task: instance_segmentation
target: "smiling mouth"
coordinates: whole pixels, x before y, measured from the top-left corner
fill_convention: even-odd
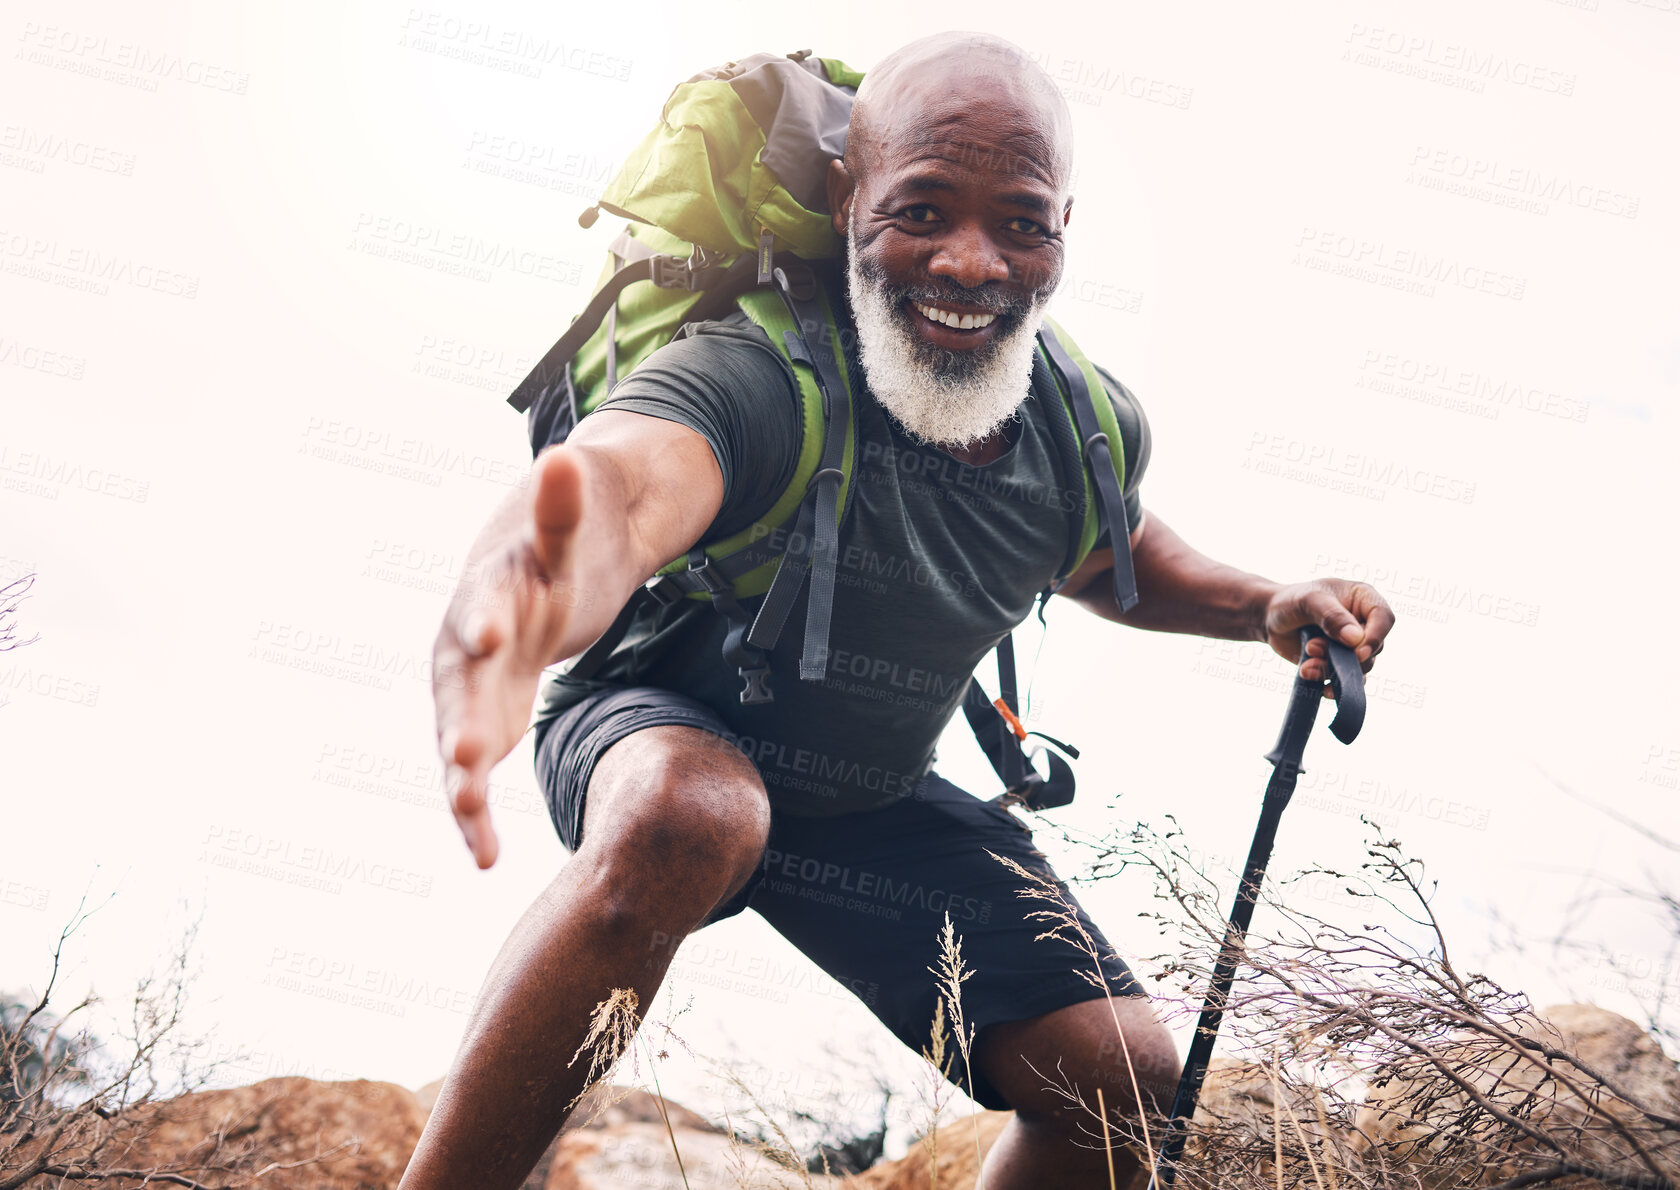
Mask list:
[[[912,301],[908,304],[925,320],[950,331],[975,333],[992,324],[999,316],[994,312],[968,313],[951,310],[927,303]]]

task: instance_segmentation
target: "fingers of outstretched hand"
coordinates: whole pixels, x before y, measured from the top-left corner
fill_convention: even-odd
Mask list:
[[[473,733],[452,726],[446,729],[439,746],[446,773],[445,785],[446,799],[476,863],[481,869],[490,867],[495,861],[498,850],[498,841],[492,825],[488,805],[488,778],[490,765],[487,751]]]
[[[446,799],[479,868],[491,867],[497,854],[497,842],[488,811],[487,796],[489,770],[500,757],[492,755],[488,742],[494,725],[484,719],[495,710],[487,703],[486,692],[492,685],[489,678],[507,638],[507,630],[489,609],[455,606],[448,613],[435,650],[433,681],[440,753],[445,769]]]

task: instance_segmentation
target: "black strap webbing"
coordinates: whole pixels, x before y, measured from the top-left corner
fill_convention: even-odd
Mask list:
[[[996,647],[999,676],[1000,697],[1011,714],[1018,716],[1020,710],[1017,691],[1017,677],[1012,634],[1006,634]],[[1003,769],[1001,775],[1007,788],[1017,788],[1026,778],[1026,762],[1020,744],[1001,715],[997,715],[999,722],[1004,725],[1005,746],[1002,751]]]
[[[1107,435],[1101,431],[1090,390],[1082,370],[1071,357],[1047,323],[1040,333],[1052,365],[1069,396],[1084,447],[1087,465],[1093,477],[1100,499],[1101,524],[1108,532],[1114,556],[1113,578],[1116,601],[1122,613],[1130,610],[1139,602],[1130,548],[1130,535],[1121,488],[1114,467]]]
[[[525,412],[551,383],[562,375],[563,370],[603,321],[624,288],[638,281],[651,280],[653,276],[653,258],[634,262],[618,270],[594,296],[585,308],[508,398],[508,402],[516,411]]]
[[[790,356],[811,366],[820,393],[824,420],[824,441],[818,469],[773,581],[747,638],[753,648],[773,649],[803,582],[808,562],[811,575],[804,647],[800,663],[800,679],[821,681],[826,674],[839,546],[838,517],[845,443],[851,420],[851,394],[838,369],[834,341],[812,287],[795,287],[780,267],[774,273],[777,288],[796,326],[786,337]]]
[[[729,291],[729,299],[750,286],[757,259],[749,253],[727,267],[715,264],[696,266],[694,260],[665,255],[654,255],[625,264],[595,293],[584,309],[506,400],[517,411],[526,412],[544,393],[612,311],[622,290],[639,281],[652,281],[663,288],[678,288],[707,291],[695,308],[713,311],[726,304],[723,298],[708,301],[720,287]],[[711,312],[694,317],[713,317]]]

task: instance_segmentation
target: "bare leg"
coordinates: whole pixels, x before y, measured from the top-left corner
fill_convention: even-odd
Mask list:
[[[1132,1079],[1153,1111],[1167,1109],[1181,1066],[1170,1038],[1143,996],[1081,1002],[1034,1019],[991,1026],[976,1037],[975,1064],[1009,1101],[1016,1113],[986,1156],[982,1182],[991,1190],[1047,1186],[1108,1187],[1108,1157],[1101,1144],[1102,1125],[1095,1113],[1099,1086],[1109,1112],[1116,1186],[1125,1188],[1141,1167],[1138,1157],[1120,1144],[1122,1136],[1138,1136],[1138,1114]],[[1083,1112],[1050,1086],[1057,1081],[1074,1088],[1091,1110]]]
[[[583,844],[555,880],[523,915],[492,966],[459,1049],[401,1184],[402,1189],[517,1187],[537,1161],[586,1083],[587,1058],[568,1064],[585,1037],[593,1008],[616,988],[632,989],[644,1007],[653,999],[679,941],[750,878],[765,845],[769,824],[768,800],[755,768],[738,750],[704,731],[683,727],[655,727],[635,733],[608,750],[598,765],[588,791]]]

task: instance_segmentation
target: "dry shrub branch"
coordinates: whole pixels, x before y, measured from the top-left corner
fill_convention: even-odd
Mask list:
[[[1280,881],[1268,876],[1221,1030],[1220,1049],[1242,1063],[1214,1061],[1178,1179],[1181,1186],[1270,1190],[1289,1185],[1324,1190],[1456,1190],[1461,1187],[1592,1186],[1674,1190],[1680,1163],[1680,1079],[1650,1034],[1631,1026],[1606,1052],[1587,1055],[1564,1012],[1546,1020],[1523,996],[1457,964],[1431,902],[1435,888],[1397,840],[1376,836],[1356,872],[1314,868]],[[1125,835],[1068,839],[1091,857],[1082,883],[1128,874],[1148,877],[1155,904],[1142,915],[1156,925],[1162,950],[1150,958],[1169,1018],[1194,1019],[1223,939],[1230,889],[1194,865],[1175,823],[1165,832],[1141,825]],[[1091,941],[1068,936],[1078,924],[1053,884],[1035,890],[1047,904],[1036,913],[1048,933],[1085,948]],[[1123,1136],[1141,1154],[1164,1121],[1158,1115]]]

